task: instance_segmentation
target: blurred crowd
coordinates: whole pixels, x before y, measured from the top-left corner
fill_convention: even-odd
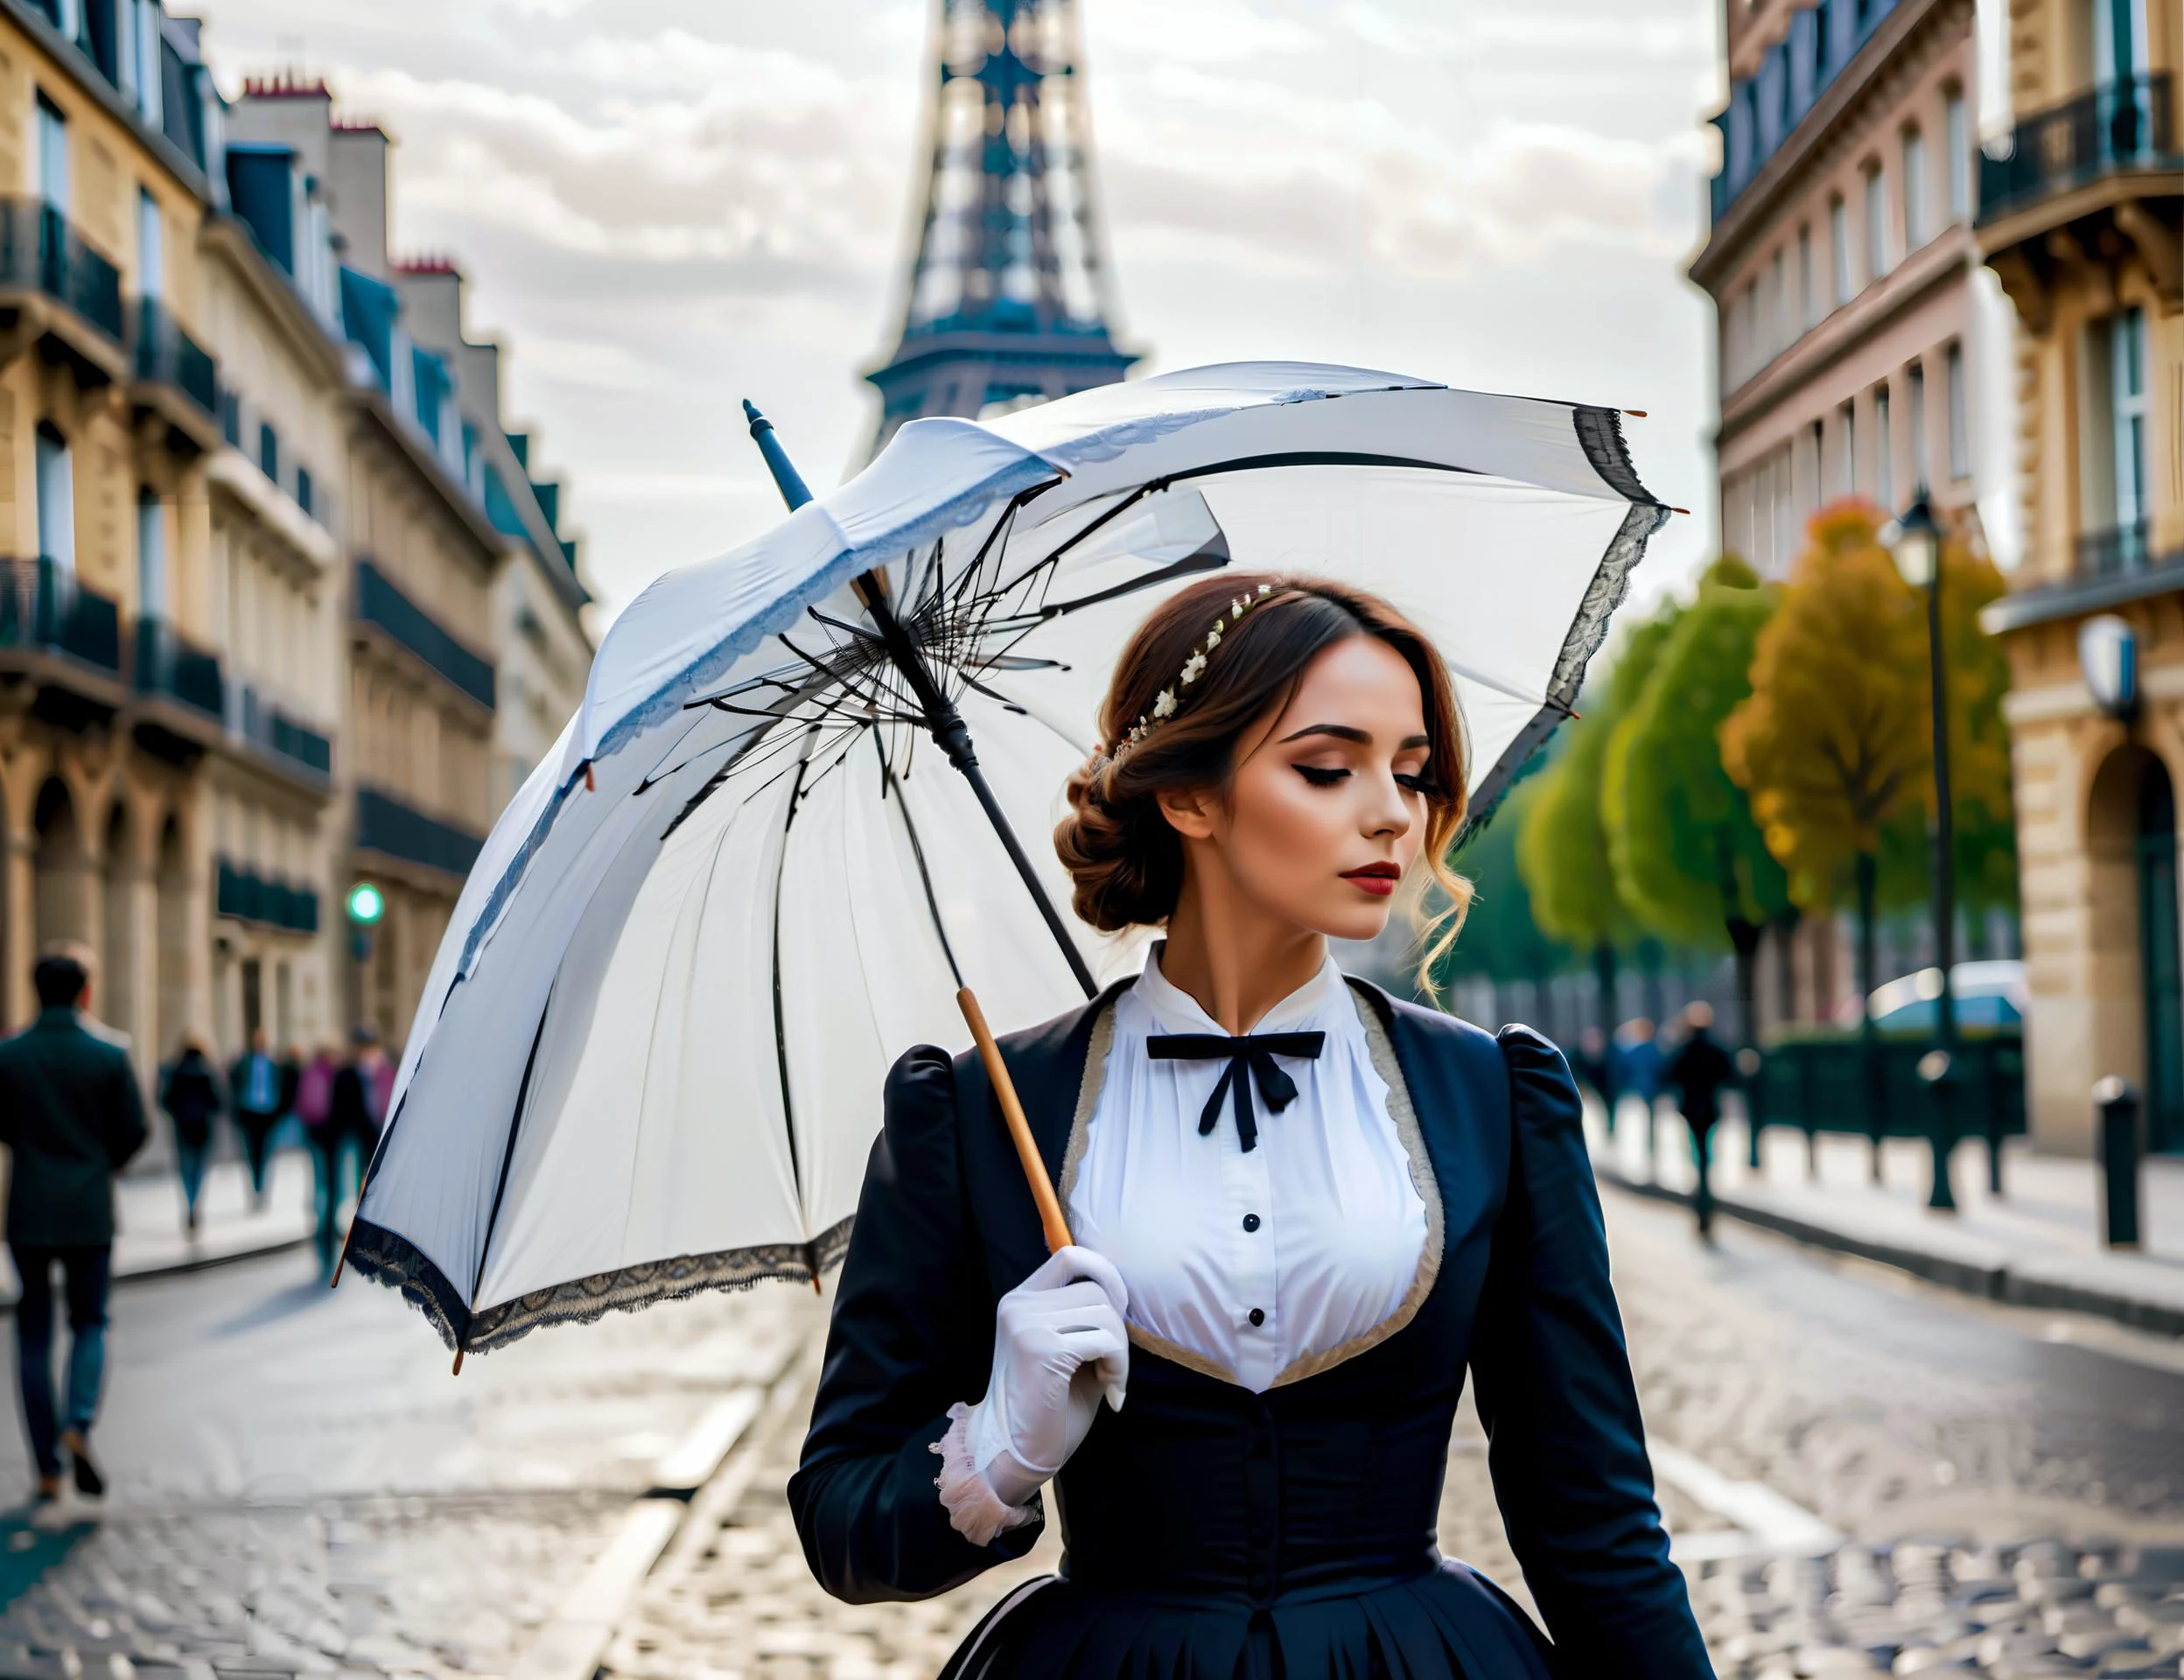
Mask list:
[[[270,1156],[284,1125],[293,1121],[314,1163],[317,1214],[316,1239],[323,1268],[330,1276],[338,1260],[336,1212],[357,1190],[385,1121],[396,1070],[374,1031],[360,1026],[347,1045],[326,1043],[307,1053],[292,1044],[276,1054],[262,1029],[253,1033],[247,1052],[222,1069],[196,1036],[187,1036],[159,1072],[158,1102],[172,1130],[186,1228],[193,1236],[199,1229],[205,1171],[223,1116],[233,1127],[248,1179],[254,1212],[265,1207]]]
[[[1636,1100],[1645,1115],[1647,1158],[1653,1158],[1656,1147],[1654,1117],[1659,1098],[1670,1095],[1687,1126],[1698,1176],[1694,1210],[1701,1236],[1711,1236],[1713,1209],[1710,1172],[1712,1133],[1721,1115],[1723,1096],[1740,1082],[1739,1062],[1713,1035],[1714,1014],[1709,1003],[1694,1000],[1662,1029],[1643,1016],[1626,1020],[1610,1038],[1596,1027],[1585,1030],[1571,1059],[1572,1073],[1601,1102],[1609,1132],[1615,1129],[1619,1107],[1625,1098]]]

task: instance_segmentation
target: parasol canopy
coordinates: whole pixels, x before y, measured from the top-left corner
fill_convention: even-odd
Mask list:
[[[952,992],[976,986],[1000,1032],[1042,1021],[1138,965],[1138,941],[1097,934],[1068,914],[1068,886],[1048,842],[1067,774],[1094,748],[1096,707],[1124,640],[1167,590],[1222,568],[1324,574],[1386,595],[1435,640],[1451,666],[1471,739],[1474,807],[1481,810],[1568,710],[1648,538],[1668,514],[1633,472],[1614,410],[1473,393],[1348,367],[1250,362],[1110,386],[990,422],[914,420],[861,474],[729,555],[662,577],[615,620],[595,658],[584,707],[494,827],[449,925],[421,1002],[346,1256],[350,1266],[402,1288],[458,1351],[494,1348],[539,1326],[767,1277],[815,1279],[844,1248],[891,1062],[914,1043],[966,1044]]]

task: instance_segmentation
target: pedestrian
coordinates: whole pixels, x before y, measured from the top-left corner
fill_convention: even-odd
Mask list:
[[[250,1183],[252,1211],[262,1212],[265,1205],[269,1145],[283,1113],[281,1067],[269,1050],[267,1035],[262,1028],[252,1032],[248,1050],[229,1068],[228,1081],[234,1116]]]
[[[1608,1131],[1613,1134],[1614,1119],[1614,1082],[1610,1068],[1612,1051],[1605,1034],[1599,1026],[1587,1026],[1579,1035],[1577,1051],[1571,1059],[1572,1073],[1583,1087],[1592,1091],[1603,1104]]]
[[[60,1496],[61,1453],[68,1455],[77,1490],[95,1498],[105,1488],[88,1446],[102,1389],[115,1220],[113,1178],[145,1142],[147,1127],[142,1096],[124,1039],[89,1023],[90,962],[80,948],[63,945],[39,957],[31,976],[40,1011],[32,1026],[0,1044],[0,1139],[12,1153],[12,1173],[7,1204],[7,1237],[20,1283],[15,1316],[23,1414],[35,1465],[38,1502],[49,1505]],[[53,1378],[53,1270],[62,1274],[71,1335],[64,1412],[57,1412]]]
[[[164,1072],[158,1101],[173,1127],[178,1177],[184,1200],[186,1231],[193,1237],[200,1228],[200,1201],[215,1118],[225,1105],[220,1074],[198,1038],[192,1034],[184,1038],[175,1058]]]
[[[1162,928],[1138,976],[998,1047],[1036,1141],[1060,1170],[1056,1194],[1074,1240],[1049,1254],[983,1060],[920,1046],[895,1062],[842,1271],[809,1432],[787,1494],[808,1560],[823,1589],[852,1602],[932,1597],[1026,1551],[1059,1514],[1069,1573],[1017,1586],[943,1672],[991,1680],[1111,1680],[1148,1675],[1699,1680],[1713,1672],[1659,1518],[1573,1083],[1561,1054],[1527,1026],[1490,1033],[1344,975],[1328,942],[1379,935],[1405,875],[1435,876],[1466,812],[1465,735],[1447,671],[1430,641],[1384,603],[1341,584],[1223,572],[1171,594],[1129,642],[1101,710],[1104,741],[1068,780],[1054,841],[1080,916],[1096,929]],[[1432,1545],[1456,1403],[1468,1370],[1492,1448],[1494,1489],[1554,1645],[1504,1592]]]
[[[1633,1095],[1643,1104],[1645,1147],[1648,1170],[1654,1169],[1656,1163],[1654,1107],[1661,1089],[1663,1054],[1657,1041],[1654,1021],[1643,1016],[1628,1020],[1619,1028],[1611,1051],[1613,1078],[1619,1094]]]
[[[315,1240],[323,1274],[331,1278],[335,1260],[333,1243],[339,1207],[342,1199],[340,1166],[346,1151],[332,1119],[334,1086],[343,1064],[338,1046],[324,1043],[299,1069],[292,1107],[313,1160],[316,1201]]]
[[[353,1057],[336,1074],[332,1088],[332,1121],[342,1142],[354,1144],[367,1165],[375,1151],[391,1093],[394,1069],[385,1054],[375,1029],[361,1024],[352,1032]]]
[[[1710,1004],[1696,1000],[1684,1011],[1684,1040],[1666,1068],[1666,1082],[1677,1091],[1679,1109],[1690,1130],[1698,1179],[1693,1201],[1698,1233],[1703,1239],[1711,1240],[1713,1207],[1711,1177],[1711,1133],[1718,1117],[1720,1092],[1736,1081],[1734,1064],[1728,1052],[1711,1036],[1714,1016]]]

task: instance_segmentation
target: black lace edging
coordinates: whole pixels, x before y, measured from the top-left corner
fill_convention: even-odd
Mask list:
[[[771,1278],[811,1283],[838,1264],[847,1247],[854,1219],[844,1219],[808,1243],[774,1244],[662,1260],[560,1284],[472,1313],[438,1268],[403,1237],[360,1220],[350,1247],[349,1263],[360,1275],[399,1290],[432,1324],[448,1347],[478,1354],[508,1344],[546,1325],[592,1323],[611,1312],[629,1311],[710,1291],[741,1289]]]
[[[1613,538],[1579,605],[1548,684],[1544,705],[1521,730],[1474,792],[1459,845],[1483,829],[1522,769],[1564,718],[1572,715],[1589,662],[1605,640],[1612,617],[1628,595],[1631,572],[1642,558],[1650,537],[1669,517],[1670,509],[1648,500],[1633,502]]]
[[[470,1317],[464,1296],[432,1261],[407,1239],[360,1217],[354,1222],[346,1248],[346,1264],[361,1277],[400,1291],[404,1298],[418,1308],[451,1350],[457,1349]]]
[[[1618,410],[1579,405],[1572,407],[1573,424],[1577,438],[1592,467],[1611,489],[1634,503],[1655,503],[1658,501],[1637,477],[1620,425],[1620,413]]]

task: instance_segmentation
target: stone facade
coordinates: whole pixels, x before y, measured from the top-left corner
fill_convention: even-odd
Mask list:
[[[1993,440],[1979,436],[1986,334],[2007,329],[2007,309],[1980,266],[1971,232],[1975,167],[1974,0],[1836,0],[1821,4],[1731,0],[1726,30],[1732,100],[1721,119],[1725,166],[1714,184],[1714,224],[1690,272],[1717,303],[1720,421],[1717,434],[1722,542],[1771,577],[1786,576],[1815,509],[1847,496],[1899,509],[1924,485],[1941,510],[1968,509],[1980,500]]]
[[[276,1045],[320,1043],[367,1019],[398,1046],[470,861],[509,790],[510,741],[538,758],[579,702],[591,651],[576,545],[558,531],[560,486],[530,481],[528,438],[502,429],[497,348],[462,339],[459,276],[444,262],[407,270],[388,255],[387,136],[338,120],[322,85],[254,86],[232,103],[213,88],[194,24],[166,18],[155,0],[0,5],[0,1021],[30,1014],[29,965],[43,942],[74,937],[95,953],[94,1009],[130,1036],[146,1078],[187,1034],[225,1060],[262,1028]],[[360,942],[342,920],[346,893],[363,878],[383,888],[386,920]],[[503,727],[498,667],[511,645],[523,664],[520,717]]]
[[[2012,720],[2025,939],[2033,1006],[2026,1043],[2034,1132],[2042,1147],[2082,1153],[2092,1139],[2091,1085],[2104,1074],[2120,1074],[2146,1088],[2154,1145],[2184,1149],[2184,1026],[2173,976],[2176,947],[2174,785],[2184,779],[2184,192],[2179,10],[2152,0],[2016,0],[2011,9],[2011,92],[2016,127],[1983,166],[1978,240],[2019,316],[2014,413],[2027,546],[2010,597],[1989,611],[1989,626],[2005,637],[2012,665]],[[2142,701],[2135,718],[2110,717],[2096,706],[2079,660],[2080,629],[2090,616],[2120,617],[2134,634]]]

